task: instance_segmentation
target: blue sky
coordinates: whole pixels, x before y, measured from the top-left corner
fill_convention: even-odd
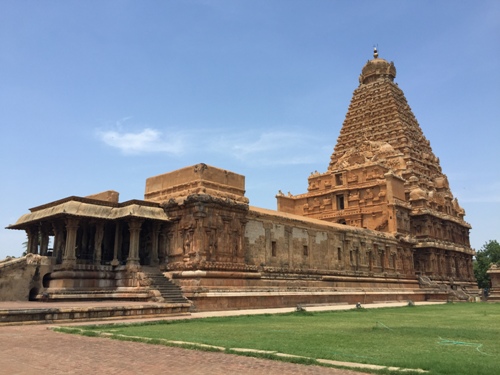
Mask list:
[[[500,1],[356,1],[312,0],[46,1],[0,1],[0,257],[22,254],[25,232],[2,229],[33,207],[71,195],[85,196],[110,189],[120,191],[120,201],[143,197],[146,178],[201,162],[246,175],[246,195],[253,206],[275,209],[278,189],[295,194],[306,192],[308,175],[315,170],[325,172],[363,65],[372,57],[373,45],[378,45],[380,56],[396,64],[397,81],[450,181],[452,191],[466,211],[466,219],[472,226],[471,245],[478,250],[487,240],[500,238]]]

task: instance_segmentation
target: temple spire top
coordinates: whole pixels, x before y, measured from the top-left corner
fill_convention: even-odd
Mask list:
[[[396,76],[396,69],[393,63],[379,57],[378,51],[377,47],[374,47],[373,59],[368,61],[363,68],[359,80],[360,84],[367,84],[375,81],[389,79],[387,80],[393,81]]]

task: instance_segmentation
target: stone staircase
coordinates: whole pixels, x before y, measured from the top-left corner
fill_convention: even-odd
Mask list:
[[[428,276],[420,275],[419,278],[419,283],[421,287],[426,288],[432,288],[437,290],[441,292],[447,292],[449,300],[462,301],[468,301],[473,299],[476,293],[470,293],[465,289],[463,287],[459,286],[455,289],[449,285],[444,283],[438,283],[435,281],[430,279]]]
[[[151,280],[150,288],[155,289],[159,291],[161,295],[167,303],[189,303],[189,300],[183,296],[181,288],[173,283],[168,279],[158,270],[143,270],[143,272],[147,278]]]

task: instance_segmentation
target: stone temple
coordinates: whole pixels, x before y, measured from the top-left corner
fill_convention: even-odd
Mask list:
[[[33,208],[8,229],[25,230],[28,237],[28,256],[0,263],[0,300],[19,299],[62,301],[105,300],[137,300],[188,304],[197,311],[248,308],[293,306],[297,304],[346,303],[405,300],[466,300],[478,291],[471,266],[474,252],[469,243],[470,225],[464,221],[465,213],[452,193],[447,178],[408,104],[402,91],[395,82],[396,67],[375,54],[363,67],[327,170],[309,175],[307,193],[296,195],[277,193],[277,211],[252,207],[246,197],[244,176],[203,163],[146,179],[144,199],[120,202],[118,192],[110,191],[85,197],[72,196]]]

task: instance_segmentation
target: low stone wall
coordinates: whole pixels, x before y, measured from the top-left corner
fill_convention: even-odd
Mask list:
[[[43,323],[66,322],[119,319],[147,318],[177,315],[189,315],[190,303],[185,304],[147,304],[139,306],[110,306],[94,307],[65,307],[43,308],[37,308],[6,310],[0,310],[0,325],[7,325],[31,323]]]
[[[52,259],[34,254],[30,254],[21,258],[17,258],[6,261],[0,263],[0,301],[27,301],[34,298],[43,287],[42,283],[44,275],[50,272],[52,268]]]

